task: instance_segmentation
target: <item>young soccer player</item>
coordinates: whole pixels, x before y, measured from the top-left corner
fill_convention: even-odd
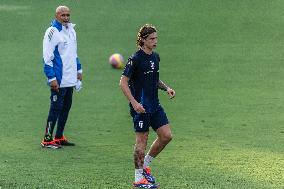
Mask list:
[[[158,99],[158,89],[166,91],[171,99],[175,97],[175,91],[172,89],[159,79],[159,73],[160,59],[159,54],[153,51],[157,45],[158,39],[157,30],[153,25],[147,24],[141,27],[137,35],[137,43],[138,51],[136,52],[129,58],[122,75],[120,82],[120,86],[124,94],[127,98],[130,104],[130,113],[133,119],[135,133],[136,135],[136,142],[134,150],[135,178],[133,185],[134,187],[145,188],[156,188],[160,187],[156,183],[149,166],[151,162],[165,147],[172,139],[172,135],[168,119]],[[146,156],[145,155],[145,150],[147,146],[147,142],[149,133],[149,126],[156,132],[157,136],[156,140],[152,144]]]

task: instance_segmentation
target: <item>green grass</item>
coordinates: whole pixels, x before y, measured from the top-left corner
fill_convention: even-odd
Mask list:
[[[54,15],[54,8],[60,4],[56,1],[30,0],[1,0],[0,5],[0,53],[1,70],[0,83],[0,189],[58,188],[60,189],[79,188],[102,189],[113,188],[121,189],[130,188],[134,175],[132,155],[134,139],[127,103],[118,86],[121,71],[111,69],[107,62],[110,55],[119,51],[126,59],[135,51],[136,33],[140,26],[146,23],[153,23],[159,30],[159,44],[157,49],[161,57],[161,79],[174,88],[178,94],[174,100],[169,100],[165,93],[160,92],[160,99],[171,122],[174,138],[171,143],[152,164],[154,174],[163,189],[211,189],[284,188],[284,152],[283,148],[284,134],[284,79],[284,50],[283,43],[284,37],[283,12],[284,2],[279,0],[238,0],[188,0],[174,1],[168,0],[138,1],[134,0],[60,1],[72,8],[72,19],[76,26],[80,56],[84,71],[83,91],[74,94],[74,101],[65,134],[78,146],[59,150],[41,149],[39,145],[43,135],[45,122],[49,106],[49,93],[41,65],[43,35]],[[155,138],[155,134],[151,132],[150,141]]]

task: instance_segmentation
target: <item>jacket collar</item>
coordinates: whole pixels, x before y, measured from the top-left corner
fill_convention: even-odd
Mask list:
[[[60,33],[61,29],[62,31],[63,26],[60,22],[55,19],[51,22],[51,26],[56,27]],[[70,23],[67,24],[68,27],[70,27],[74,28],[76,24],[74,24],[70,22]]]
[[[62,29],[62,24],[55,19],[51,22],[51,26],[52,26],[58,29],[59,33]]]

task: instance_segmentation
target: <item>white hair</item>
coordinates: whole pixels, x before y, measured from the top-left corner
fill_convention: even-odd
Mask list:
[[[70,10],[67,6],[65,6],[61,5],[62,6],[58,6],[56,9],[56,14],[57,14],[63,10],[67,10],[65,9]]]

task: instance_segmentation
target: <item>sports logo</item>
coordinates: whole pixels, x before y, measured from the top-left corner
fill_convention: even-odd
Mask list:
[[[143,121],[139,121],[139,123],[138,124],[140,128],[143,128]]]
[[[53,95],[53,101],[56,102],[57,100],[57,95]]]
[[[151,67],[153,71],[155,67],[154,65],[154,62],[152,61],[150,61]]]

